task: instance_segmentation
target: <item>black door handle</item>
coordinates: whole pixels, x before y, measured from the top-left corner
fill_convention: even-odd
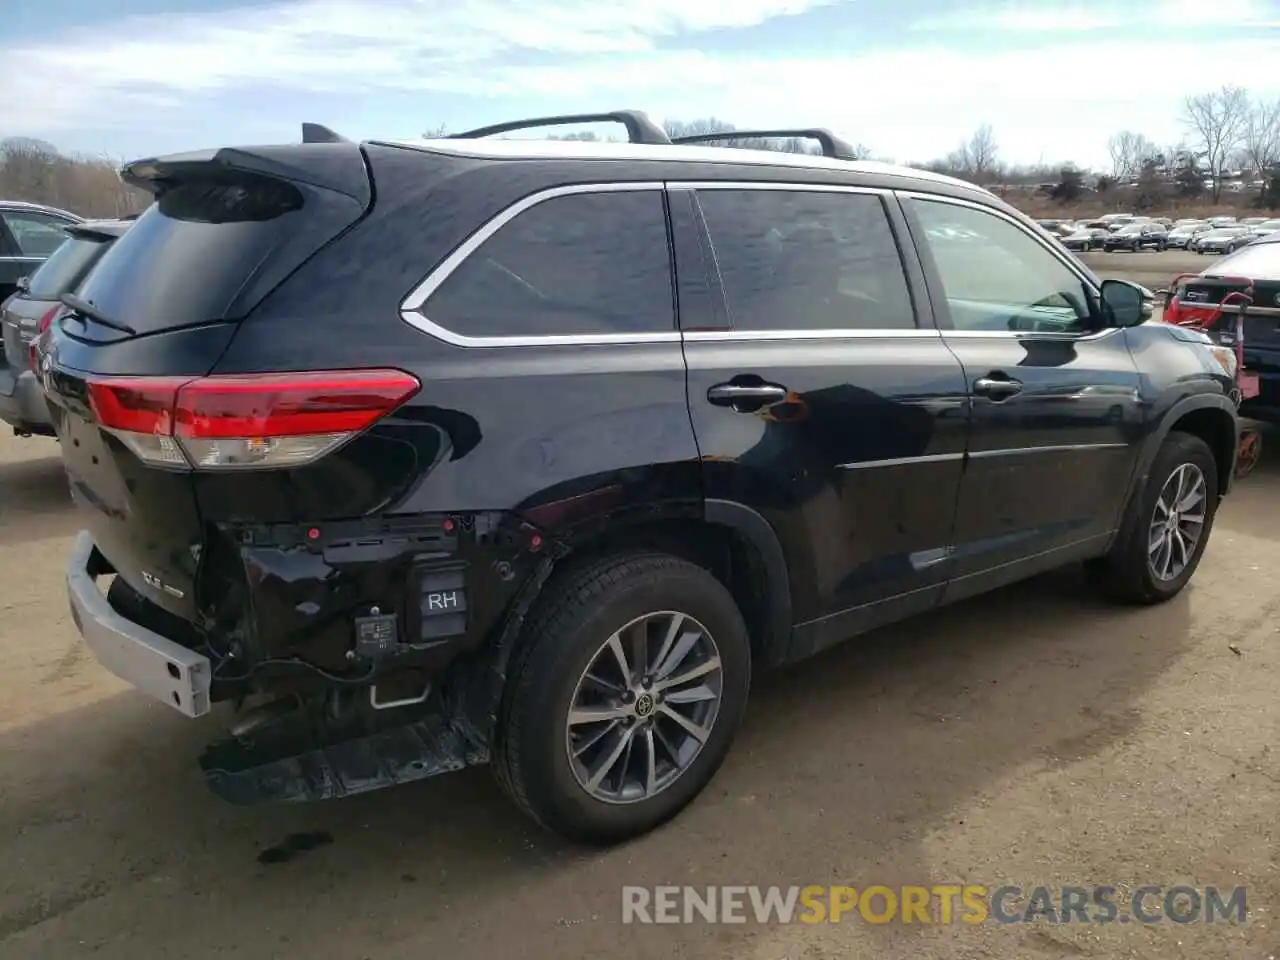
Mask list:
[[[710,387],[707,392],[707,402],[717,406],[731,407],[738,412],[752,412],[766,405],[785,401],[789,393],[784,387],[772,384],[756,384],[752,385],[728,383],[721,383]]]
[[[985,377],[977,379],[974,383],[974,393],[998,401],[1017,394],[1023,389],[1023,384],[1019,381],[1007,378]]]

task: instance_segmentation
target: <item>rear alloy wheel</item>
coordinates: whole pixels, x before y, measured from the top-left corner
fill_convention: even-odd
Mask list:
[[[606,558],[560,575],[549,585],[526,626],[511,673],[494,750],[495,772],[504,789],[536,822],[570,839],[595,844],[618,843],[649,831],[678,813],[706,786],[726,756],[744,711],[750,679],[750,642],[744,621],[729,591],[708,570],[664,554],[634,553]]]
[[[665,611],[639,617],[609,637],[580,677],[566,723],[566,748],[571,769],[583,791],[606,803],[634,803],[653,797],[672,785],[698,757],[715,724],[723,693],[723,672],[718,648],[707,629],[684,613]]]

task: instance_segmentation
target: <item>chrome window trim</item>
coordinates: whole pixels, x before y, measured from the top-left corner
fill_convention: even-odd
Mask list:
[[[730,342],[795,340],[896,339],[939,339],[942,332],[935,328],[886,328],[882,329],[778,330],[743,331],[733,330],[701,330],[685,331],[683,335],[686,342]]]
[[[514,218],[546,200],[579,194],[663,190],[745,189],[866,194],[887,197],[895,192],[891,189],[851,185],[753,181],[622,181],[568,185],[544,189],[517,200],[484,223],[454,250],[400,302],[400,319],[429,336],[458,347],[594,346],[599,345],[677,343],[683,339],[694,342],[774,340],[938,338],[942,334],[936,327],[918,328],[733,331],[682,331],[618,334],[552,334],[532,336],[467,336],[436,323],[421,311],[427,300],[472,253]]]
[[[1069,255],[1067,251],[1057,249],[1047,238],[1039,236],[1015,217],[993,206],[939,194],[908,190],[894,191],[900,199],[936,202],[973,209],[996,217],[1019,229],[1049,253],[1085,284],[1095,297],[1100,296],[1100,286]],[[947,338],[1015,339],[1044,339],[1068,342],[1086,342],[1095,341],[1117,334],[1122,328],[1108,328],[1092,333],[1080,334],[1025,331],[969,331],[954,329],[942,331]]]
[[[660,332],[615,334],[553,334],[533,336],[470,336],[453,331],[430,320],[421,310],[427,300],[469,256],[503,227],[534,206],[559,197],[588,194],[648,191],[664,191],[663,181],[619,182],[576,184],[550,188],[533,193],[516,201],[489,219],[468,237],[404,298],[400,305],[401,320],[435,338],[459,347],[564,346],[654,343],[680,343],[681,335],[678,329]]]
[[[681,180],[666,182],[667,189],[700,191],[711,190],[749,190],[795,192],[818,192],[868,194],[882,196],[890,196],[895,192],[890,188],[872,187],[858,185],[814,183],[803,183],[776,181],[749,181],[715,180],[700,181]]]

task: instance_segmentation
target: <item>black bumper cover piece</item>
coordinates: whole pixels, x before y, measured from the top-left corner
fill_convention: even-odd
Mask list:
[[[309,802],[359,794],[420,780],[489,761],[488,749],[444,720],[432,717],[414,723],[278,759],[254,757],[252,747],[235,740],[224,740],[209,746],[199,760],[211,791],[229,802],[244,805],[268,802]]]

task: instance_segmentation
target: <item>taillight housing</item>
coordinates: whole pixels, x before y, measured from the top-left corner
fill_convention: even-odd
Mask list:
[[[63,308],[59,303],[46,312],[40,319],[36,333],[29,345],[28,363],[31,370],[38,370],[38,345],[41,338],[51,327],[57,316]]]
[[[87,382],[88,400],[100,425],[117,437],[147,464],[181,469],[214,470],[277,469],[305,466],[328,454],[408,401],[422,387],[417,377],[398,369],[363,370],[190,377],[124,377],[90,378]]]

